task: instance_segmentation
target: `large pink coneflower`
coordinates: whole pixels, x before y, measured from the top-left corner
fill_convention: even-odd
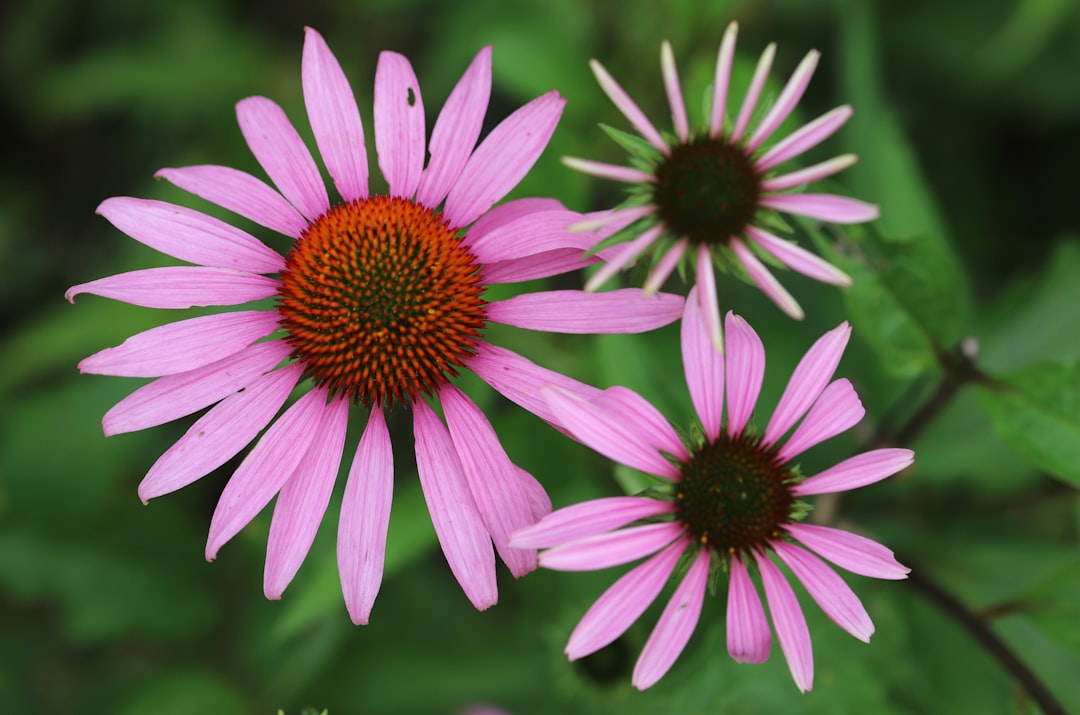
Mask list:
[[[851,166],[857,157],[848,154],[778,176],[776,168],[812,148],[838,130],[852,114],[851,106],[839,106],[771,145],[769,139],[795,108],[813,75],[820,53],[809,52],[774,102],[756,124],[752,123],[775,53],[775,45],[769,45],[761,57],[737,115],[732,122],[727,115],[737,24],[730,23],[720,46],[708,115],[700,128],[691,129],[671,47],[666,41],[661,48],[661,69],[674,123],[675,135],[662,135],[597,60],[590,64],[603,90],[645,141],[609,129],[629,151],[632,168],[568,157],[564,163],[588,174],[631,184],[631,198],[607,217],[582,224],[594,228],[608,223],[627,228],[610,240],[629,241],[606,256],[608,263],[593,276],[586,288],[597,287],[648,250],[658,257],[644,285],[647,291],[656,291],[685,257],[696,262],[696,279],[704,314],[717,346],[720,342],[720,313],[716,301],[714,264],[747,277],[790,316],[803,318],[803,310],[762,261],[772,261],[823,282],[849,286],[849,277],[813,253],[764,229],[777,221],[779,211],[836,223],[858,223],[878,218],[878,207],[853,199],[829,194],[789,192]]]
[[[86,292],[149,307],[233,306],[272,297],[275,304],[200,316],[151,329],[81,361],[83,373],[158,378],[121,401],[103,419],[106,435],[156,426],[213,405],[151,468],[138,489],[144,501],[186,486],[229,461],[268,427],[225,486],[212,519],[206,551],[209,560],[277,495],[268,541],[264,586],[268,598],[279,598],[305,558],[326,509],[342,459],[351,405],[362,407],[368,416],[344,489],[336,551],[345,602],[353,621],[366,624],[381,582],[394,472],[386,412],[397,404],[412,410],[418,475],[442,550],[469,600],[480,610],[496,603],[495,550],[516,576],[535,568],[536,554],[507,548],[507,535],[551,510],[545,492],[533,478],[511,462],[481,410],[452,381],[462,371],[471,370],[511,400],[549,421],[555,421],[538,392],[549,381],[586,397],[592,390],[483,339],[489,322],[565,333],[634,332],[670,323],[681,314],[681,297],[551,290],[488,302],[486,287],[550,276],[583,266],[581,238],[567,228],[583,218],[551,200],[524,199],[491,208],[521,180],[548,144],[565,102],[553,91],[514,111],[476,146],[491,91],[491,49],[481,50],[450,95],[427,138],[420,86],[407,59],[388,51],[379,56],[374,89],[374,148],[389,194],[370,195],[367,145],[354,94],[339,64],[319,33],[306,30],[301,79],[311,131],[340,200],[332,201],[314,158],[279,105],[261,96],[237,104],[238,122],[247,144],[276,187],[238,169],[205,165],[161,170],[159,177],[295,241],[285,257],[233,225],[182,206],[128,197],[107,199],[98,212],[133,239],[195,266],[160,268],[117,275],[70,288],[67,298]],[[300,397],[278,414],[298,385]],[[428,403],[441,402],[442,418]]]
[[[856,574],[885,579],[903,579],[908,572],[885,547],[853,533],[800,521],[810,507],[801,500],[811,495],[851,490],[881,480],[909,466],[914,454],[908,449],[881,449],[862,453],[805,480],[791,461],[811,447],[854,426],[865,412],[848,379],[831,381],[850,334],[846,323],[819,338],[800,362],[762,434],[748,424],[762,384],[766,356],[758,336],[744,320],[728,312],[726,323],[726,357],[715,349],[692,288],[681,325],[685,376],[703,434],[689,447],[654,407],[630,390],[616,386],[591,399],[554,386],[543,389],[554,414],[576,439],[615,461],[661,478],[649,495],[604,498],[563,508],[511,536],[511,546],[542,548],[540,566],[569,571],[601,569],[652,556],[617,580],[594,604],[571,635],[566,651],[571,660],[591,654],[618,638],[656,598],[681,561],[686,571],[646,644],[633,672],[633,685],[647,689],[667,672],[690,638],[698,620],[710,572],[728,574],[727,642],[730,655],[739,662],[764,662],[770,653],[771,633],[750,572],[759,574],[777,635],[797,686],[805,692],[812,686],[813,668],[810,636],[799,602],[773,556],[790,570],[829,617],[854,636],[866,642],[874,628],[857,596],[820,556]]]

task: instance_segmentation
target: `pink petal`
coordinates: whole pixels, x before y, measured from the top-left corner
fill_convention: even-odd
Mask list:
[[[662,154],[666,155],[670,152],[666,143],[652,124],[636,104],[598,61],[593,59],[589,64],[601,88],[620,112],[624,115],[634,128]]]
[[[676,511],[675,503],[645,497],[631,496],[617,496],[597,499],[568,506],[553,512],[533,525],[518,530],[511,535],[510,544],[515,548],[546,548],[556,546],[620,528],[635,521]]]
[[[444,214],[452,226],[463,227],[475,220],[513,189],[530,170],[546,147],[560,118],[565,102],[556,92],[552,91],[521,107],[495,127],[474,151],[465,166],[459,179],[450,190],[446,200]]]
[[[598,534],[550,548],[540,554],[540,565],[548,569],[566,571],[585,571],[598,570],[631,562],[662,549],[684,533],[685,527],[679,522],[662,522],[629,527],[606,533]]]
[[[280,490],[298,468],[314,439],[327,407],[325,390],[312,390],[305,394],[279,417],[260,439],[229,480],[221,494],[211,522],[205,556],[209,562],[215,559],[219,549],[253,519]]]
[[[689,245],[689,239],[683,238],[678,241],[667,251],[650,272],[643,286],[643,292],[646,297],[655,295],[663,285],[677,266],[685,253]]]
[[[625,574],[603,593],[585,614],[572,633],[565,649],[568,659],[574,660],[591,654],[611,643],[626,631],[654,601],[666,583],[679,559],[689,544],[689,538],[682,537],[662,551]]]
[[[291,347],[283,341],[275,340],[254,344],[236,354],[197,369],[160,378],[134,391],[108,411],[103,419],[103,430],[107,436],[144,429],[162,424],[195,412],[219,401],[248,386],[288,357]]]
[[[380,588],[384,569],[386,544],[393,492],[393,449],[382,408],[374,406],[358,446],[345,487],[342,503],[337,542],[337,559],[343,595],[347,609],[354,624],[366,626]]]
[[[245,172],[230,167],[211,165],[200,165],[178,168],[166,168],[158,171],[154,177],[164,179],[188,192],[229,210],[260,225],[290,237],[297,238],[308,226],[307,222],[286,199],[274,189],[259,179]]]
[[[309,552],[328,505],[341,462],[346,430],[349,403],[346,399],[334,398],[326,405],[314,431],[314,439],[295,471],[282,488],[276,501],[269,531],[264,576],[264,594],[268,599],[279,600]]]
[[[530,256],[484,264],[482,271],[483,279],[486,285],[515,283],[544,278],[580,270],[599,261],[597,256],[587,256],[579,247],[553,250]]]
[[[756,108],[758,100],[768,76],[775,55],[776,47],[775,43],[770,43],[760,57],[746,94],[735,124],[730,136],[731,142],[738,142],[742,137]]]
[[[490,97],[491,83],[492,47],[488,46],[482,49],[473,60],[445,102],[433,129],[429,146],[430,159],[427,168],[422,175],[417,193],[417,202],[429,207],[436,207],[442,202],[461,173],[479,137]]]
[[[832,135],[852,116],[853,111],[851,107],[845,105],[830,111],[805,125],[774,145],[758,159],[755,165],[758,172],[763,173],[776,166],[807,151]]]
[[[467,229],[466,238],[470,246],[475,242],[481,240],[486,233],[500,229],[507,224],[527,216],[541,212],[567,210],[559,201],[549,198],[525,198],[512,200],[494,207],[480,217]]]
[[[236,305],[273,296],[277,291],[279,281],[265,276],[227,269],[184,266],[145,269],[115,275],[70,287],[64,296],[73,304],[75,295],[87,293],[149,308],[182,309],[197,306],[221,306]]]
[[[820,559],[805,550],[793,545],[781,542],[772,542],[772,546],[780,558],[800,581],[826,615],[846,631],[863,642],[868,642],[874,631],[873,623],[857,596],[841,577]]]
[[[727,649],[730,656],[738,663],[763,663],[768,659],[771,646],[771,633],[762,604],[745,565],[739,556],[732,556],[730,560],[730,578],[726,614],[727,636]]]
[[[777,636],[794,680],[800,692],[808,692],[812,687],[814,667],[810,636],[803,612],[789,584],[779,570],[766,555],[759,553],[756,557]]]
[[[251,151],[266,173],[289,202],[302,214],[311,221],[329,210],[329,201],[325,186],[312,156],[293,126],[279,106],[267,98],[255,96],[244,99],[237,104],[236,111],[241,131]]]
[[[80,361],[79,368],[82,373],[135,377],[154,377],[190,371],[237,353],[255,341],[275,331],[278,326],[278,314],[273,311],[236,311],[192,318],[156,327],[130,337],[119,346],[102,350]]]
[[[552,503],[545,489],[535,477],[525,470],[515,465],[516,473],[528,500],[533,523],[537,522],[552,513]]]
[[[689,454],[678,434],[665,417],[650,403],[634,391],[621,386],[615,386],[605,390],[591,401],[597,408],[621,415],[630,420],[634,421],[644,429],[651,446],[672,456],[681,461],[689,460]]]
[[[724,355],[714,347],[699,306],[698,289],[695,285],[690,291],[685,302],[684,314],[681,324],[681,340],[685,377],[693,404],[707,438],[711,442],[716,440],[720,433],[723,413],[724,395]]]
[[[421,485],[438,539],[452,572],[470,601],[479,610],[485,610],[496,603],[498,598],[495,571],[495,558],[490,537],[470,490],[448,430],[423,399],[413,402],[416,460]]]
[[[828,194],[804,194],[767,195],[760,199],[760,205],[764,207],[834,223],[847,224],[861,223],[878,219],[881,212],[877,206],[860,200]]]
[[[672,49],[670,43],[666,40],[662,43],[661,54],[661,65],[665,88],[671,109],[674,127],[680,142],[685,143],[689,140],[689,127],[686,109]]]
[[[447,425],[469,489],[499,555],[517,578],[536,569],[536,551],[508,547],[509,536],[514,531],[534,523],[528,496],[517,474],[517,467],[511,463],[490,423],[479,408],[457,388],[447,383],[439,392]]]
[[[632,262],[661,236],[666,228],[661,224],[649,229],[636,238],[628,242],[611,247],[618,250],[607,261],[603,266],[591,276],[584,287],[587,292],[595,291],[608,280]]]
[[[911,465],[914,459],[914,452],[908,449],[891,448],[874,450],[854,456],[814,476],[808,478],[791,489],[794,494],[801,496],[848,491],[871,484],[893,475]]]
[[[596,241],[613,234],[638,220],[656,212],[657,206],[650,204],[644,204],[625,208],[605,210],[585,214],[585,219],[571,226],[571,231],[581,231],[588,232],[603,230],[597,237]]]
[[[795,424],[818,398],[834,374],[849,339],[851,328],[846,322],[819,338],[803,357],[794,371],[765,431],[762,443],[763,448],[771,446]]]
[[[829,561],[853,573],[874,578],[894,580],[906,578],[910,570],[895,559],[893,552],[886,547],[874,541],[852,533],[833,528],[802,523],[798,524],[792,523],[785,526],[789,533],[796,539]]]
[[[821,54],[815,50],[808,53],[792,75],[775,102],[756,129],[746,145],[746,151],[751,152],[756,151],[759,146],[772,135],[772,134],[791,113],[804,93],[806,88],[809,83]]]
[[[545,387],[541,391],[560,424],[566,427],[574,438],[608,458],[644,472],[673,479],[679,478],[679,470],[661,454],[655,444],[665,439],[665,434],[653,430],[650,425],[642,425],[631,416],[607,409],[560,389],[553,387]]]
[[[484,264],[499,261],[520,258],[556,249],[575,248],[582,252],[592,246],[588,235],[570,231],[570,226],[581,218],[581,214],[560,208],[553,210],[544,210],[525,214],[478,234],[470,230],[465,239],[471,252]]]
[[[539,331],[574,334],[635,333],[650,331],[671,323],[681,316],[684,299],[680,296],[663,293],[647,297],[638,289],[622,289],[603,293],[568,290],[549,291],[521,294],[505,300],[489,303],[486,309],[488,320]]]
[[[709,136],[716,139],[721,133],[725,115],[738,26],[737,22],[732,21],[725,31],[718,53],[713,86],[713,92],[710,107]]]
[[[303,374],[300,365],[293,364],[259,378],[243,390],[224,399],[194,423],[183,436],[156,461],[140,484],[138,490],[139,497],[144,502],[184,487],[223,465],[249,444],[277,413]]]
[[[188,262],[211,267],[228,268],[255,273],[275,273],[284,267],[284,258],[251,235],[217,219],[187,208],[163,202],[126,197],[114,197],[103,201],[96,210],[118,229],[132,238],[167,255]]]
[[[600,394],[598,389],[542,367],[513,352],[497,346],[482,342],[475,345],[476,355],[468,361],[467,367],[509,400],[549,423],[557,426],[561,424],[539,391],[548,384],[571,392],[583,399],[590,399]]]
[[[845,154],[790,173],[765,180],[760,187],[766,192],[773,192],[802,186],[832,175],[852,166],[858,160],[854,154]]]
[[[733,251],[745,268],[752,279],[773,302],[792,318],[800,321],[804,316],[804,312],[796,301],[759,259],[738,238],[731,238],[730,244]]]
[[[644,647],[633,671],[632,682],[636,689],[645,690],[657,682],[671,667],[686,646],[699,620],[708,579],[711,551],[701,548],[682,581],[676,589]]]
[[[404,56],[395,52],[384,51],[380,53],[376,71],[374,97],[374,124],[376,148],[379,166],[390,187],[390,196],[412,198],[420,181],[425,158],[425,115],[418,81],[411,65]]]
[[[849,276],[819,257],[791,242],[781,239],[755,227],[749,226],[744,230],[756,244],[791,269],[820,281],[835,285],[850,286],[852,282]]]
[[[727,350],[726,371],[728,422],[727,427],[728,435],[733,438],[742,433],[757,401],[762,384],[765,368],[765,350],[760,338],[747,322],[732,312],[728,312],[725,325]]]
[[[698,299],[703,321],[711,339],[714,349],[722,355],[724,347],[714,272],[711,253],[707,244],[702,243],[699,247],[696,266],[696,285],[698,289]]]
[[[823,392],[790,438],[777,453],[779,460],[786,461],[822,442],[851,428],[860,421],[866,413],[850,382],[845,377],[830,384]]]
[[[340,65],[322,37],[316,30],[306,27],[302,62],[302,82],[305,105],[318,149],[341,197],[347,202],[366,197],[368,193],[368,165],[363,127],[354,94]]]
[[[655,179],[654,175],[637,169],[608,163],[566,156],[561,159],[562,163],[569,168],[595,177],[619,182],[637,184],[652,184]]]

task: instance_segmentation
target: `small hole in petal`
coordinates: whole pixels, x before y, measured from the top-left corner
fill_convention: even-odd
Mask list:
[[[414,90],[410,87],[407,91],[407,102],[410,107],[415,106],[416,102],[416,96]]]

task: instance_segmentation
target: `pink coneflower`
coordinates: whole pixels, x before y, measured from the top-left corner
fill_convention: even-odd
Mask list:
[[[769,655],[771,635],[750,571],[759,573],[781,647],[799,690],[810,690],[813,677],[811,642],[800,604],[769,552],[792,572],[828,616],[854,636],[867,642],[874,626],[856,595],[819,556],[855,573],[876,578],[901,579],[908,572],[886,548],[866,538],[829,527],[800,523],[809,508],[801,499],[810,495],[845,491],[870,484],[902,470],[912,462],[913,452],[902,448],[866,451],[805,480],[792,460],[811,447],[854,426],[865,411],[847,379],[830,381],[849,338],[847,323],[821,337],[802,358],[762,435],[748,425],[762,384],[766,354],[757,335],[744,320],[728,312],[726,324],[727,357],[715,350],[692,288],[682,323],[682,347],[686,379],[703,434],[689,447],[654,407],[629,389],[614,387],[591,399],[551,386],[543,391],[560,423],[578,440],[615,461],[661,478],[649,495],[604,498],[560,509],[512,536],[511,545],[541,549],[540,566],[573,571],[606,568],[653,555],[623,576],[596,601],[571,635],[566,651],[571,660],[591,654],[618,638],[655,599],[681,561],[686,571],[644,648],[632,676],[637,689],[649,688],[667,672],[686,644],[698,620],[710,572],[728,573],[727,629],[729,654],[739,662],[762,663]],[[723,420],[726,381],[727,420]]]
[[[633,168],[568,157],[563,161],[573,169],[632,185],[630,200],[604,218],[583,224],[595,228],[609,222],[630,226],[610,240],[628,240],[591,279],[587,288],[596,288],[651,247],[658,257],[644,285],[647,291],[656,291],[686,256],[696,261],[696,281],[715,345],[722,342],[713,263],[747,277],[790,316],[803,318],[803,310],[763,263],[762,257],[826,283],[850,285],[849,277],[814,254],[762,228],[776,222],[775,212],[786,212],[836,223],[857,223],[876,219],[878,207],[857,200],[829,194],[786,193],[851,166],[857,158],[849,154],[779,176],[773,169],[812,148],[835,132],[853,114],[850,106],[837,107],[770,146],[767,141],[795,108],[810,80],[820,55],[816,50],[808,53],[768,111],[751,127],[775,52],[775,45],[769,45],[761,57],[734,123],[726,117],[737,27],[730,23],[720,47],[708,116],[702,128],[691,131],[671,46],[665,41],[661,49],[661,68],[675,128],[674,136],[663,136],[596,59],[590,63],[602,89],[646,141],[608,129],[630,151]]]
[[[67,296],[90,293],[149,307],[231,306],[273,297],[275,305],[201,316],[151,329],[81,361],[83,373],[158,378],[114,406],[102,421],[107,435],[152,427],[214,405],[153,465],[138,489],[144,501],[186,486],[224,464],[270,425],[225,486],[212,520],[205,554],[209,560],[277,495],[268,541],[264,588],[267,598],[279,598],[306,556],[324,514],[341,461],[351,403],[369,413],[344,490],[336,551],[345,602],[353,621],[366,624],[381,582],[394,469],[385,413],[396,404],[412,409],[418,474],[438,538],[452,571],[472,603],[481,610],[497,602],[494,549],[517,577],[535,568],[536,554],[507,548],[508,535],[551,509],[537,481],[510,461],[484,414],[451,380],[470,369],[511,400],[553,422],[538,390],[548,381],[585,396],[591,389],[483,340],[487,322],[565,333],[640,331],[677,320],[682,298],[622,292],[591,295],[576,291],[541,292],[488,302],[486,286],[549,276],[583,266],[581,239],[567,228],[582,218],[550,200],[522,199],[492,209],[522,178],[542,153],[558,121],[565,101],[551,91],[510,114],[476,147],[491,90],[491,49],[480,51],[448,98],[427,142],[422,98],[412,66],[401,54],[380,54],[374,88],[374,147],[390,195],[369,195],[367,148],[356,101],[341,67],[318,32],[307,29],[301,76],[307,113],[320,154],[341,200],[332,203],[315,160],[280,107],[264,97],[250,97],[236,106],[245,141],[277,190],[248,173],[218,165],[163,169],[158,176],[217,205],[296,240],[284,258],[253,236],[227,223],[178,205],[127,197],[106,199],[98,211],[130,237],[195,266],[151,269],[118,275],[72,287]],[[275,418],[299,384],[302,396]],[[441,402],[441,419],[426,400]]]

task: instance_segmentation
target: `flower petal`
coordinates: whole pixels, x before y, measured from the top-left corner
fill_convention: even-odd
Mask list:
[[[280,599],[309,552],[328,505],[341,462],[345,438],[349,403],[347,399],[335,398],[326,404],[314,430],[314,439],[292,475],[281,489],[275,504],[268,537],[264,577],[264,595],[272,600]]]
[[[294,127],[280,107],[267,98],[255,96],[240,101],[236,107],[238,122],[242,133],[251,151],[266,173],[289,202],[302,214],[311,221],[329,210],[329,200],[324,183],[313,158]]]
[[[893,552],[886,547],[870,539],[835,528],[802,523],[796,524],[792,523],[785,526],[791,536],[831,562],[853,573],[873,578],[897,580],[906,578],[910,570],[895,559]]]
[[[273,311],[236,311],[192,318],[156,327],[130,337],[119,346],[102,350],[80,361],[79,368],[82,373],[134,377],[154,377],[190,371],[237,353],[252,343],[274,332],[278,326],[278,314]]]
[[[812,50],[804,57],[772,106],[760,123],[746,144],[746,151],[751,152],[756,151],[763,142],[767,140],[780,125],[792,112],[804,93],[809,83],[821,54],[817,50]]]
[[[865,411],[851,384],[845,377],[830,384],[822,393],[805,418],[792,435],[776,454],[782,462],[791,459],[812,447],[851,428],[863,418]]]
[[[491,539],[467,483],[449,432],[424,400],[416,400],[413,404],[416,459],[420,482],[438,539],[452,572],[470,601],[479,610],[485,610],[496,603],[498,598],[495,569],[495,557]]]
[[[722,355],[724,347],[714,272],[711,253],[707,244],[702,243],[699,247],[696,265],[696,285],[698,289],[698,299],[702,317],[711,339],[714,349]]]
[[[701,549],[690,566],[688,571],[665,608],[657,624],[646,643],[633,671],[632,682],[636,689],[645,690],[657,682],[668,671],[685,647],[699,620],[708,579],[711,551],[707,549]]]
[[[738,663],[763,663],[768,659],[771,647],[771,633],[762,604],[743,561],[739,556],[735,555],[730,560],[730,578],[726,614],[727,638],[727,649],[730,656]]]
[[[424,110],[418,82],[410,62],[400,53],[385,51],[380,53],[376,71],[374,97],[374,124],[376,148],[380,170],[388,182],[391,196],[408,198],[414,195],[420,180],[425,158],[426,127]]]
[[[725,325],[727,354],[726,361],[726,373],[728,417],[727,430],[729,437],[734,437],[742,433],[756,404],[762,384],[766,359],[764,347],[758,335],[745,320],[731,312],[727,313]]]
[[[757,553],[756,560],[761,575],[773,622],[781,648],[784,654],[795,683],[801,692],[807,692],[812,688],[814,669],[810,635],[802,610],[794,593],[784,576],[766,555]]]
[[[650,121],[631,98],[598,61],[593,59],[589,64],[601,88],[616,107],[639,133],[662,154],[667,155],[670,151],[666,143]]]
[[[852,457],[792,487],[793,494],[800,496],[841,492],[859,488],[876,482],[893,475],[911,465],[914,460],[914,452],[908,449],[889,448],[870,451]]]
[[[570,226],[582,218],[580,214],[560,207],[554,210],[543,210],[525,214],[478,234],[471,231],[466,234],[466,241],[470,250],[482,264],[534,255],[555,249],[575,248],[582,252],[592,245],[589,235],[571,231]]]
[[[236,305],[273,296],[277,291],[279,281],[265,276],[228,269],[186,266],[145,269],[115,275],[70,287],[64,296],[73,304],[75,295],[87,293],[144,307],[168,309],[182,309],[198,306],[223,306]]]
[[[483,266],[482,273],[484,281],[487,285],[517,283],[580,270],[599,261],[598,256],[586,256],[584,251],[578,248],[566,248],[553,250],[520,258],[487,263]]]
[[[507,224],[521,218],[541,212],[567,210],[565,206],[557,200],[549,198],[523,198],[509,201],[494,207],[480,217],[467,229],[466,239],[471,247],[474,242],[481,240],[486,233],[500,229]]]
[[[572,661],[591,654],[611,643],[626,631],[654,601],[666,583],[679,559],[689,544],[689,539],[683,536],[662,551],[626,573],[607,589],[588,610],[572,633],[565,649],[568,658]]]
[[[716,350],[712,343],[699,306],[697,286],[691,288],[686,300],[681,325],[681,346],[686,381],[693,404],[708,441],[715,441],[720,433],[723,415],[724,393],[724,355]]]
[[[179,489],[201,478],[224,464],[246,447],[274,417],[303,374],[302,367],[294,364],[268,374],[256,380],[242,391],[227,397],[196,421],[180,439],[158,458],[139,485],[138,494],[143,502]]]
[[[801,320],[804,316],[804,312],[796,301],[757,257],[739,239],[733,238],[730,241],[731,248],[745,268],[752,279],[770,299],[788,315],[797,320]]]
[[[776,44],[770,43],[760,57],[749,85],[734,126],[730,136],[730,141],[734,143],[741,139],[755,110],[775,56]]]
[[[574,157],[564,156],[561,160],[564,165],[571,169],[599,178],[633,184],[652,184],[655,180],[654,175],[643,171],[639,169]]]
[[[632,333],[646,332],[674,322],[681,316],[684,299],[679,295],[662,293],[646,297],[640,289],[621,289],[602,293],[571,290],[558,290],[522,294],[503,300],[489,303],[486,308],[487,320],[539,331],[574,334]]]
[[[759,173],[763,173],[776,166],[807,151],[832,135],[852,116],[853,111],[850,106],[845,105],[832,110],[803,126],[774,145],[757,160],[755,166]]]
[[[755,227],[747,226],[745,231],[755,243],[778,260],[793,270],[820,281],[835,285],[850,286],[852,282],[849,276],[823,259],[791,242],[781,239]]]
[[[832,175],[852,166],[858,160],[854,154],[845,154],[793,172],[767,179],[761,183],[761,190],[765,192],[772,192],[799,187]]]
[[[320,33],[308,26],[305,31],[302,65],[302,85],[305,104],[317,147],[341,197],[347,202],[366,197],[368,193],[368,168],[364,132],[354,93],[340,65]]]
[[[344,490],[337,540],[337,559],[344,600],[353,624],[367,625],[382,580],[393,490],[393,450],[382,407],[374,407],[358,446]]]
[[[686,109],[673,52],[670,43],[666,40],[662,43],[661,54],[661,65],[665,88],[672,114],[673,124],[680,142],[686,144],[689,138],[689,127]]]
[[[620,386],[614,386],[605,390],[591,401],[597,407],[612,413],[620,414],[642,426],[651,446],[672,456],[681,461],[685,461],[690,458],[685,446],[675,430],[664,416],[650,403],[633,390]]]
[[[515,465],[516,473],[528,500],[533,523],[537,522],[552,513],[552,504],[549,496],[544,488],[536,478],[525,470]]]
[[[780,558],[800,581],[826,615],[846,631],[863,642],[868,642],[874,630],[873,623],[857,596],[841,577],[820,559],[802,548],[782,542],[774,542],[770,544]]]
[[[861,223],[874,220],[880,217],[880,211],[877,206],[857,199],[829,194],[816,194],[805,193],[797,194],[765,195],[760,200],[760,206],[834,223],[847,224]]]
[[[588,292],[595,291],[608,280],[632,262],[661,236],[665,230],[664,225],[660,224],[652,227],[633,240],[610,247],[616,251],[609,257],[605,255],[606,263],[589,278],[584,288]]]
[[[164,202],[126,197],[112,197],[99,204],[97,211],[118,229],[133,239],[174,258],[204,266],[235,269],[252,273],[276,273],[284,267],[284,258],[253,236],[220,220],[187,208]]]
[[[726,29],[718,53],[713,85],[713,91],[710,105],[709,136],[714,139],[721,134],[725,117],[738,26],[737,22],[731,21]]]
[[[662,522],[629,527],[584,538],[548,549],[540,554],[540,565],[548,569],[566,571],[585,571],[598,570],[631,562],[662,549],[684,533],[685,526],[677,522]]]
[[[518,530],[511,535],[510,544],[515,548],[546,548],[556,546],[620,528],[635,521],[674,512],[676,508],[674,503],[645,497],[631,496],[616,496],[596,499],[568,506],[553,512],[533,525]]]
[[[662,257],[655,265],[648,275],[642,289],[646,297],[655,295],[667,280],[679,263],[689,246],[689,239],[683,238],[676,242]]]

